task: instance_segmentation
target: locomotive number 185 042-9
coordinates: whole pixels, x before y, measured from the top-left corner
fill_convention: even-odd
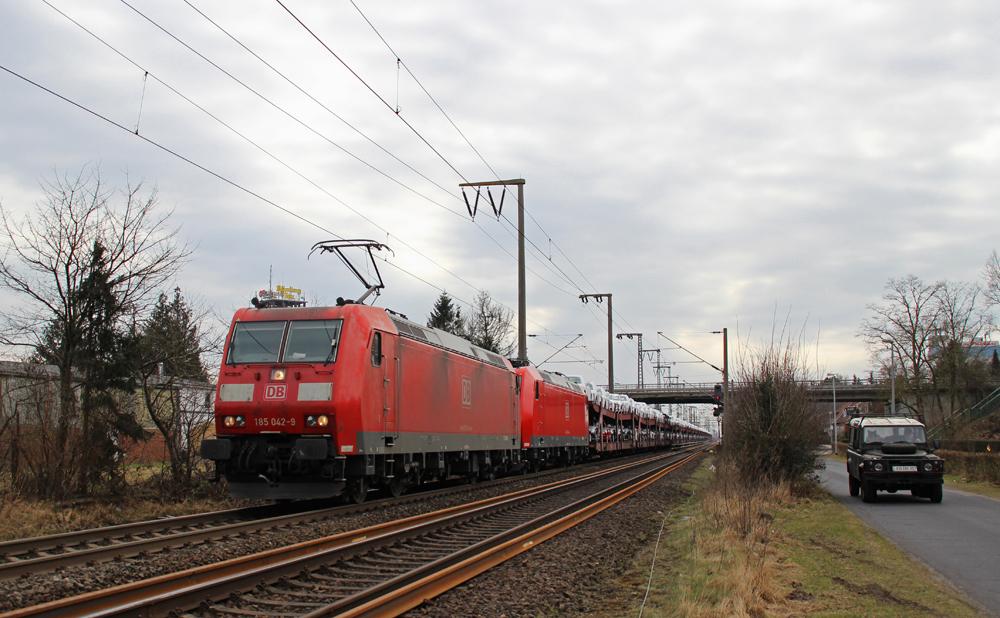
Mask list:
[[[293,427],[297,424],[295,418],[277,418],[259,417],[254,419],[255,425],[259,427],[284,427],[286,426]]]

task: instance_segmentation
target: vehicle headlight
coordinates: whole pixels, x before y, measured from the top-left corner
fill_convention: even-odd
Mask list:
[[[245,427],[245,417],[242,415],[237,415],[235,416],[225,416],[223,422],[226,427]]]
[[[874,468],[875,472],[881,472],[884,468],[883,464],[881,463],[875,463]]]
[[[926,462],[923,467],[925,472],[930,472],[933,470],[934,466],[932,462]]]

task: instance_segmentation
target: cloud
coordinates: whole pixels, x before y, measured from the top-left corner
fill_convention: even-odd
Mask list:
[[[310,245],[332,234],[385,241],[396,253],[382,269],[388,288],[378,302],[422,318],[442,288],[469,302],[478,287],[516,308],[516,233],[481,210],[475,224],[454,214],[465,212],[458,183],[523,176],[528,217],[530,330],[585,334],[588,355],[606,357],[603,308],[579,302],[582,292],[613,292],[621,330],[645,332],[736,329],[767,332],[776,313],[823,324],[819,353],[830,371],[863,374],[868,358],[853,334],[887,278],[914,273],[926,279],[976,280],[997,228],[998,46],[991,29],[1000,10],[989,2],[895,2],[855,5],[830,2],[578,3],[358,3],[420,83],[415,82],[350,5],[289,5],[367,84],[361,83],[275,4],[193,4],[367,136],[363,137],[301,94],[190,9],[140,1],[136,7],[295,118],[289,118],[119,3],[104,0],[81,12],[68,2],[52,2],[137,62],[136,68],[43,4],[0,8],[0,63],[123,125],[225,178],[231,185],[7,74],[0,75],[0,196],[6,209],[30,205],[38,179],[96,164],[120,186],[125,174],[159,185],[161,200],[199,250],[180,283],[220,307],[240,306],[274,274],[282,281],[328,298],[357,295],[360,284],[329,258],[304,259]],[[273,158],[164,87],[164,81],[279,159]],[[692,334],[690,344],[702,356],[719,355],[717,336]],[[479,152],[473,151],[420,88],[426,87]],[[604,366],[558,366],[601,382]],[[676,365],[676,372],[712,381],[704,365]],[[634,362],[619,359],[616,376],[635,382]],[[531,358],[549,356],[548,346],[532,341]],[[503,214],[514,222],[513,194],[506,196]],[[261,198],[292,211],[316,225],[296,219]],[[636,352],[620,343],[622,359]],[[692,360],[676,350],[670,360]]]

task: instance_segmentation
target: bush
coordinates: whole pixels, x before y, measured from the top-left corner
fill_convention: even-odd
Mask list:
[[[724,439],[727,462],[746,484],[789,482],[795,486],[814,471],[820,457],[819,448],[826,440],[827,416],[811,398],[808,389],[800,383],[806,376],[806,360],[800,346],[791,341],[778,340],[754,348],[745,344],[740,348],[735,383],[727,407]]]
[[[960,476],[969,480],[984,482],[1000,486],[1000,456],[992,453],[974,453],[955,451],[942,451],[937,452],[945,461],[945,469],[948,474]]]

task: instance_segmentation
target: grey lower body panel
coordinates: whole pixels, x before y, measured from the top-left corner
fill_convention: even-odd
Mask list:
[[[386,433],[378,432],[357,432],[357,454],[363,454],[426,453],[436,452],[455,453],[466,451],[485,451],[514,449],[518,447],[519,437],[514,435],[431,434],[413,433],[400,433],[387,439]]]
[[[234,498],[273,500],[298,499],[329,498],[337,495],[345,488],[345,483],[333,481],[327,482],[297,482],[285,478],[275,486],[262,479],[258,482],[227,482],[227,489]]]
[[[589,447],[589,437],[559,436],[540,436],[532,435],[529,440],[532,448],[574,447]]]

